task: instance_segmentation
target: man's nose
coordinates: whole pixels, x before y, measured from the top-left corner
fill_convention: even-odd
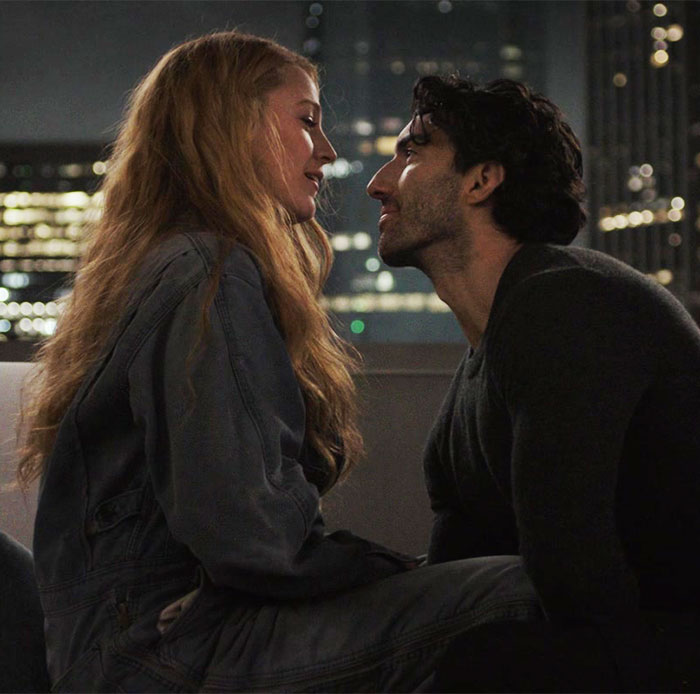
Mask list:
[[[389,188],[386,179],[386,165],[377,171],[370,181],[366,189],[369,196],[380,201],[388,197],[389,193]]]

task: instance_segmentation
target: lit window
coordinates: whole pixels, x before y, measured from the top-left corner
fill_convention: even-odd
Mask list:
[[[331,243],[334,250],[339,251],[346,251],[350,249],[351,245],[350,239],[347,235],[343,234],[335,234],[331,239]]]
[[[362,294],[351,297],[350,302],[351,310],[354,311],[364,313],[372,311],[375,309],[375,299],[374,295],[368,294]]]
[[[683,38],[684,32],[682,26],[677,24],[673,24],[668,27],[667,34],[667,40],[673,42],[678,41]]]
[[[331,164],[333,172],[334,177],[339,178],[345,178],[351,174],[351,168],[349,162],[343,158],[339,158],[332,164]]]
[[[656,274],[657,281],[662,285],[666,285],[670,284],[673,280],[673,274],[670,270],[666,269],[660,269]]]
[[[393,156],[396,143],[397,139],[395,136],[381,136],[375,140],[375,146],[377,151],[380,155],[387,156]]]
[[[12,209],[6,209],[3,214],[3,222],[8,225],[18,225],[24,223],[25,217],[24,210]],[[6,252],[9,256],[11,254]]]
[[[361,250],[365,250],[372,245],[372,238],[368,233],[364,232],[359,232],[353,235],[353,244],[356,249]]]
[[[628,218],[631,226],[638,226],[644,223],[643,217],[641,213],[637,211],[634,211],[629,214]]]
[[[668,64],[669,58],[668,53],[664,50],[656,50],[651,56],[650,61],[653,67],[663,67]]]
[[[642,178],[638,176],[632,176],[628,181],[628,187],[631,191],[636,192],[640,191],[644,185]]]
[[[368,136],[374,133],[375,128],[374,124],[366,120],[361,119],[355,121],[352,127],[355,133],[364,136]]]
[[[400,75],[404,73],[406,68],[405,63],[400,60],[393,60],[390,65],[390,69],[393,74]]]
[[[602,230],[607,232],[615,229],[616,228],[614,219],[609,216],[600,220],[600,226]]]
[[[390,291],[394,286],[394,279],[393,274],[389,271],[382,271],[377,275],[376,286],[376,290],[383,292]]]
[[[515,45],[503,45],[500,50],[500,57],[504,60],[520,60],[522,57],[522,49]]]
[[[59,167],[58,172],[61,177],[71,178],[75,178],[80,177],[83,173],[83,167],[79,164],[67,164]]]

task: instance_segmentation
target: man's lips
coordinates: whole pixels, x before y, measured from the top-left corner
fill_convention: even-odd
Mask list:
[[[379,221],[379,226],[380,226],[385,222],[386,222],[389,217],[397,212],[399,210],[393,209],[389,209],[385,210],[382,210],[380,214]]]

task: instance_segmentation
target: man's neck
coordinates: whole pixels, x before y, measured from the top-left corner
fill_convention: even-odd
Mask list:
[[[472,347],[476,349],[480,343],[486,328],[498,285],[504,270],[522,244],[493,229],[470,234],[469,250],[451,255],[452,262],[439,262],[437,258],[426,261],[422,267],[433,283],[437,294],[451,309],[457,318],[466,337]],[[456,257],[462,258],[458,264],[453,261]]]

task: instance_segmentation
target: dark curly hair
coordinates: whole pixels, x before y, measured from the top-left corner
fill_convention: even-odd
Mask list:
[[[416,82],[413,93],[414,124],[428,114],[431,124],[445,132],[456,152],[454,162],[456,170],[463,174],[473,165],[488,161],[497,161],[505,167],[505,180],[493,193],[493,216],[496,223],[505,233],[521,242],[534,241],[569,244],[586,221],[586,213],[582,206],[585,190],[582,178],[582,159],[579,141],[557,107],[548,99],[516,81],[499,79],[482,86],[458,77],[425,76]],[[429,130],[424,127],[421,133],[411,132],[418,143],[430,140]]]

